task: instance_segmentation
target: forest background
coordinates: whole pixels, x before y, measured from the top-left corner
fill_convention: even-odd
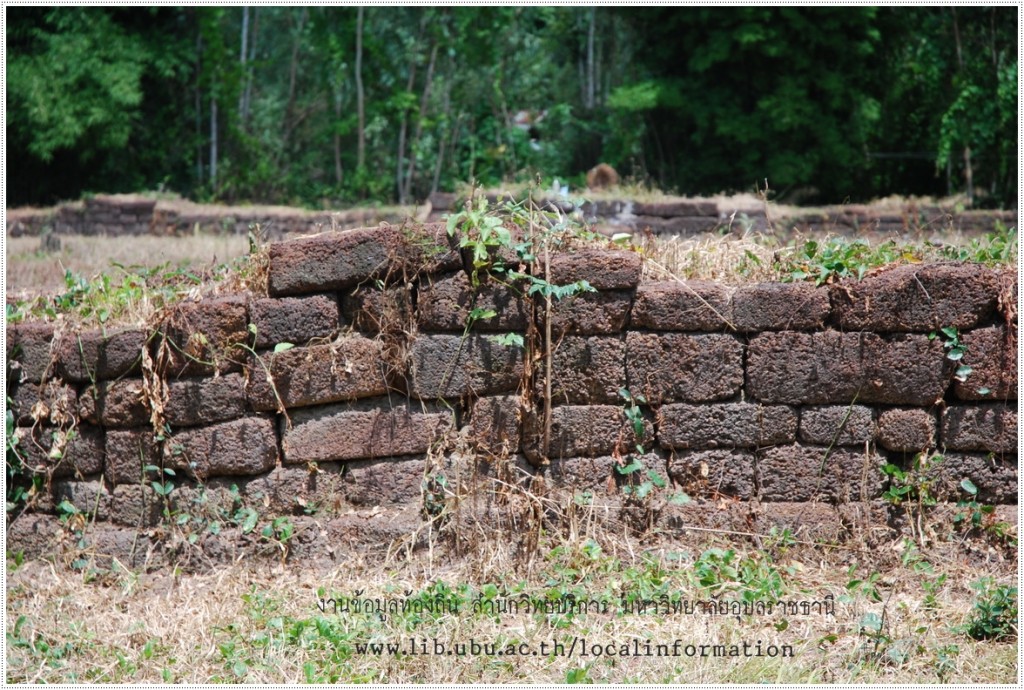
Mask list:
[[[964,195],[973,206],[1017,206],[1017,7],[991,7],[637,8],[615,7],[7,7],[7,206],[40,205],[98,192],[166,191],[202,201],[250,202],[329,207],[370,203],[412,203],[468,180],[486,185],[541,176],[581,186],[586,170],[603,160],[637,183],[688,195],[750,190],[768,183],[781,200],[834,204],[892,195]]]

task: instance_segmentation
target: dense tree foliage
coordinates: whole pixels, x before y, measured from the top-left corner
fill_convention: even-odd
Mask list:
[[[902,193],[929,194],[966,193],[977,203],[1015,205],[1017,74],[1015,7],[594,8],[590,7],[256,7],[219,8],[13,7],[8,10],[7,118],[8,204],[46,203],[92,191],[131,191],[160,188],[203,199],[304,204],[415,201],[468,180],[486,184],[541,175],[581,183],[586,169],[603,160],[634,179],[686,194],[753,189],[766,183],[788,197],[825,202]]]

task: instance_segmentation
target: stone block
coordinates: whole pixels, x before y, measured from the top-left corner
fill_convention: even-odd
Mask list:
[[[682,451],[675,453],[668,463],[669,476],[691,497],[714,497],[727,496],[745,500],[751,499],[755,494],[754,454],[749,451],[722,449],[716,450]]]
[[[36,322],[29,322],[8,326],[6,347],[8,366],[15,381],[38,383],[52,374],[52,361],[56,354],[52,351],[54,330],[51,324]]]
[[[58,504],[66,500],[89,519],[104,521],[109,520],[109,509],[112,496],[105,488],[101,480],[96,479],[87,481],[77,480],[56,481],[53,486],[54,501]]]
[[[702,449],[767,446],[795,441],[797,426],[797,416],[794,410],[787,406],[768,406],[746,403],[734,403],[703,405],[681,404],[664,405],[660,410],[658,441],[663,448]]]
[[[246,411],[246,394],[244,380],[241,374],[227,374],[219,377],[173,381],[167,385],[168,398],[164,408],[165,421],[173,427],[192,426],[208,424],[235,419],[244,415]]]
[[[107,428],[116,429],[147,426],[150,422],[151,414],[142,379],[123,379],[115,381],[103,381],[84,390],[80,400],[80,413],[83,418],[98,423]]]
[[[78,397],[74,388],[57,380],[51,380],[44,383],[23,382],[17,386],[11,399],[10,411],[14,414],[16,426],[30,426],[37,422],[50,423],[57,426],[67,425],[78,416]]]
[[[594,457],[552,458],[547,471],[553,483],[557,486],[571,488],[578,491],[588,491],[602,495],[618,495],[621,476],[616,471],[617,460],[611,456]]]
[[[421,486],[425,478],[426,460],[421,457],[404,459],[364,460],[346,463],[346,471],[342,478],[341,489],[346,502],[358,506],[391,505],[401,503],[419,503],[421,499]]]
[[[979,491],[973,499],[983,504],[1016,504],[1018,496],[1018,476],[1016,455],[999,458],[981,454],[957,453],[945,453],[942,461],[932,466],[927,474],[932,481],[930,492],[937,500],[944,501],[972,500],[971,496],[962,488],[961,483],[964,479],[970,480]]]
[[[349,287],[370,279],[385,275],[393,261],[400,264],[402,257],[402,238],[396,228],[389,226],[325,233],[271,244],[269,251],[269,267],[268,288],[271,296],[276,296],[327,291]]]
[[[291,349],[280,353],[267,353],[260,355],[263,364],[254,361],[249,368],[247,390],[251,407],[259,411],[277,410],[278,397],[286,408],[300,407],[381,395],[387,393],[388,385],[384,369],[384,350],[380,342],[353,334],[330,344]],[[273,389],[267,379],[268,369],[274,384]]]
[[[249,417],[212,425],[177,432],[163,443],[164,466],[187,471],[201,481],[208,477],[257,475],[270,470],[277,464],[278,451],[276,434],[273,419],[266,417]]]
[[[738,288],[732,297],[732,322],[739,332],[749,332],[782,330],[787,331],[820,330],[828,320],[831,306],[827,289],[814,287],[811,283],[800,282],[796,283],[761,283]]]
[[[110,521],[116,524],[131,527],[146,527],[153,526],[159,523],[164,509],[163,499],[148,485],[136,483],[115,486],[109,504]]]
[[[254,347],[258,349],[271,348],[280,343],[290,343],[301,346],[306,344],[313,338],[333,338],[337,333],[341,324],[337,298],[332,294],[318,294],[305,297],[293,297],[254,299],[249,304],[250,323],[256,327]]]
[[[389,287],[383,290],[369,286],[362,286],[343,296],[342,313],[357,331],[374,334],[382,332],[402,332],[410,330],[415,321],[412,304],[411,290],[404,286]]]
[[[801,442],[813,445],[831,446],[836,445],[862,445],[873,440],[875,433],[875,425],[872,408],[860,405],[848,406],[812,406],[801,408],[800,417],[799,438]]]
[[[339,463],[321,463],[313,471],[307,466],[286,466],[278,467],[265,474],[245,481],[243,492],[245,503],[271,515],[289,514],[304,510],[317,511],[318,516],[322,511],[332,512],[340,508],[343,494],[343,465]]]
[[[661,282],[645,283],[637,288],[635,302],[632,310],[631,327],[671,331],[729,331],[732,319],[729,293],[726,287],[719,283],[707,281]]]
[[[946,408],[942,416],[941,438],[943,446],[950,450],[967,450],[986,451],[998,453],[1015,453],[1018,446],[1017,428],[1018,424],[1018,415],[1016,409],[1000,404],[980,404],[978,405],[953,405]]]
[[[106,433],[106,460],[104,468],[104,476],[111,485],[138,483],[143,480],[143,467],[150,466],[159,467],[161,463],[161,447],[151,430],[111,430]],[[150,473],[147,478],[156,479],[156,473]]]
[[[728,335],[710,334],[690,335],[673,333],[664,334],[629,332],[627,336],[626,376],[629,390],[634,395],[642,395],[652,404],[675,401],[702,402],[725,400],[738,394],[743,383],[743,345],[735,338]]]
[[[633,297],[631,291],[623,290],[584,293],[558,300],[552,300],[552,331],[556,336],[564,334],[587,335],[614,334],[620,332],[625,328],[629,315]],[[538,310],[543,313],[544,308],[542,299],[538,298]]]
[[[664,218],[685,217],[712,217],[718,219],[718,207],[715,202],[693,201],[656,201],[654,202],[636,202],[633,212],[637,215],[655,216]]]
[[[515,391],[521,382],[523,367],[523,354],[521,348],[497,343],[493,336],[471,334],[464,339],[454,335],[430,335],[417,337],[411,347],[412,367],[412,393],[420,399],[453,399],[468,395],[484,396]]]
[[[832,286],[830,291],[834,316],[840,328],[847,331],[909,332],[928,332],[942,327],[973,328],[994,317],[999,291],[999,276],[997,272],[977,265],[952,263],[948,264],[913,264],[887,269],[862,281],[846,280]]]
[[[880,496],[886,481],[881,469],[885,462],[880,456],[850,449],[831,449],[796,444],[792,446],[779,446],[757,451],[757,463],[758,497],[763,501],[777,502],[826,501],[845,503],[869,500]]]
[[[78,333],[65,333],[61,339],[58,351],[57,374],[68,381],[82,382],[108,380],[139,373],[144,348],[148,337],[144,331],[133,329],[124,329],[108,333],[100,331],[86,331]]]
[[[1016,400],[1018,388],[1018,349],[1017,328],[1016,324],[978,329],[962,334],[961,341],[966,347],[966,351],[960,363],[971,367],[972,371],[962,382],[958,380],[954,381],[954,393],[960,400]]]
[[[556,343],[552,358],[552,401],[556,404],[614,403],[622,401],[618,392],[626,386],[625,368],[626,342],[624,337],[580,336],[565,336]],[[542,395],[545,372],[543,361],[536,375],[537,382],[536,395]]]
[[[493,454],[501,456],[518,453],[521,441],[521,418],[523,413],[521,409],[522,402],[520,396],[511,396],[481,397],[473,405],[470,423],[473,438],[480,447]]]
[[[763,333],[750,339],[747,361],[747,393],[760,402],[794,404],[848,404],[852,402],[915,405],[930,405],[943,397],[952,371],[952,362],[947,360],[941,343],[921,335],[895,335],[884,338],[873,333],[842,333],[827,331],[820,333],[801,333],[791,332]]]
[[[162,332],[169,341],[169,355],[166,373],[167,378],[174,379],[183,377],[204,376],[240,370],[246,353],[238,344],[252,341],[247,319],[247,298],[237,295],[228,296],[208,298],[198,302],[180,303],[173,308],[171,314],[162,326]]]
[[[892,451],[911,452],[923,452],[936,446],[937,439],[935,415],[925,410],[916,408],[895,408],[883,410],[879,413],[877,427],[878,440],[882,447]]]
[[[61,478],[75,475],[88,476],[97,474],[103,470],[104,454],[104,435],[102,430],[86,425],[80,425],[71,430],[63,430],[41,426],[16,428],[13,436],[17,441],[16,449],[26,470],[42,474],[50,472],[53,478]]]
[[[597,290],[618,290],[635,288],[639,284],[642,270],[642,262],[639,254],[631,251],[590,249],[554,254],[550,261],[550,271],[548,281],[556,285],[566,285],[585,280]]]
[[[568,457],[608,455],[617,452],[630,452],[636,445],[653,439],[653,425],[645,421],[645,432],[642,438],[637,438],[632,425],[625,415],[622,407],[607,405],[590,405],[586,406],[560,406],[552,409],[549,457]],[[535,434],[538,444],[542,439],[541,418],[539,414],[529,421],[529,431]]]
[[[471,311],[476,309],[496,312],[494,317],[474,320],[472,331],[525,331],[529,316],[528,303],[518,291],[492,281],[482,283],[475,291],[464,271],[439,279],[421,278],[417,302],[418,306],[416,316],[419,329],[426,332],[463,332],[469,320]]]
[[[298,410],[291,416],[291,428],[282,430],[284,462],[289,464],[360,459],[371,459],[423,453],[452,426],[454,420],[450,411],[417,412],[405,405],[391,406],[390,400],[382,398],[347,404],[336,404]]]

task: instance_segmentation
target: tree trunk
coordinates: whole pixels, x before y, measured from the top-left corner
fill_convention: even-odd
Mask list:
[[[973,204],[974,197],[973,176],[970,142],[968,142],[964,145],[963,156],[965,167],[965,178],[966,194],[969,202]],[[955,44],[958,64],[958,71],[962,74],[964,70],[962,47],[957,15],[955,6],[950,8],[952,14]]]
[[[218,108],[216,96],[211,96],[210,119],[210,134],[211,138],[210,145],[210,159],[209,166],[211,191],[215,191],[217,182],[218,137],[218,129],[217,125],[218,115]]]
[[[365,113],[364,92],[362,78],[362,41],[364,18],[364,6],[359,6],[357,12],[356,51],[355,62],[358,122],[357,141],[357,167],[360,171],[365,168]]]
[[[409,155],[409,161],[408,170],[404,181],[403,198],[402,204],[409,203],[412,191],[412,181],[415,175],[416,161],[416,148],[422,135],[423,121],[427,108],[429,96],[432,86],[434,72],[439,45],[435,40],[432,50],[425,78],[425,82],[418,113],[415,133]]]
[[[336,184],[340,190],[343,183],[343,172],[341,160],[341,139],[338,130],[338,124],[341,120],[342,116],[342,92],[340,84],[335,87],[334,99],[335,111],[335,129],[333,137],[334,161]]]
[[[594,52],[595,31],[596,23],[596,8],[591,7],[587,44],[587,92],[586,107],[592,110],[595,105],[595,75]]]
[[[259,17],[258,8],[254,7],[252,11],[252,25],[251,38],[249,42],[249,47],[248,68],[245,75],[245,85],[243,95],[243,107],[241,112],[241,116],[243,124],[247,121],[252,101],[253,79],[252,63],[255,62],[257,48],[257,44],[259,25]]]
[[[395,176],[396,190],[399,205],[404,205],[406,202],[404,194],[403,173],[403,164],[406,154],[406,142],[408,126],[408,110],[403,110],[399,132],[398,146],[396,160]],[[406,92],[411,92],[415,82],[415,76],[416,68],[415,55],[410,60]]]
[[[200,84],[201,70],[202,36],[201,32],[197,35],[196,54],[196,76],[195,99],[194,105],[195,111],[196,144],[197,148],[196,153],[197,182],[197,186],[202,186],[203,182],[203,165],[202,161],[203,155],[202,132],[201,111],[202,113],[202,90]]]
[[[284,116],[282,150],[287,151],[291,134],[294,127],[293,120],[297,78],[298,60],[302,42],[302,31],[308,16],[308,8],[304,8],[299,16],[295,39],[293,44],[290,63],[288,97]]]
[[[242,16],[241,37],[240,58],[240,69],[243,76],[243,82],[246,78],[247,72],[246,68],[247,56],[247,48],[249,28],[249,7],[244,5]],[[239,94],[238,112],[243,130],[245,123],[245,90],[243,89]]]

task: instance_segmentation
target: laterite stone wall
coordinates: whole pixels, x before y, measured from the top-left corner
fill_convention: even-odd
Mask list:
[[[554,255],[549,278],[558,285],[585,278],[597,291],[554,303],[550,383],[542,349],[502,344],[496,337],[514,332],[535,343],[544,331],[544,304],[492,279],[475,290],[441,224],[421,226],[388,226],[305,237],[270,245],[268,293],[220,295],[177,305],[150,327],[77,331],[44,323],[22,323],[7,327],[8,390],[21,450],[30,469],[47,478],[31,512],[44,515],[65,500],[100,522],[135,527],[158,524],[167,505],[153,490],[154,466],[175,471],[170,505],[187,506],[203,490],[223,501],[248,501],[263,511],[293,514],[314,507],[323,514],[423,504],[424,479],[459,468],[486,475],[511,466],[518,481],[529,480],[615,499],[625,479],[614,467],[642,443],[644,462],[697,501],[755,507],[778,524],[860,507],[876,521],[887,521],[885,463],[909,468],[918,452],[942,452],[931,490],[941,502],[962,499],[961,479],[971,479],[985,503],[1017,503],[1017,292],[1015,271],[962,264],[903,265],[821,288],[805,283],[729,286],[708,282],[641,282],[642,257],[633,252],[587,249]],[[957,381],[942,338],[929,335],[944,326],[958,329],[972,373]],[[627,418],[620,388],[642,401],[643,435]],[[543,448],[543,397],[549,383],[552,400],[550,445]],[[464,332],[473,308],[497,312]],[[31,542],[30,527],[8,527],[15,541]]]

